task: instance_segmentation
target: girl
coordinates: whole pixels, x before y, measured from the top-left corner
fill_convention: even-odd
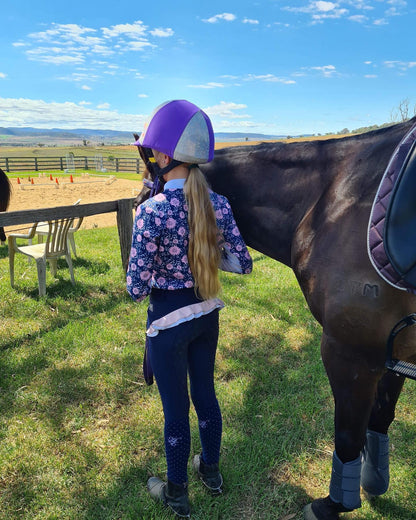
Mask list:
[[[150,121],[136,144],[144,149],[145,156],[153,156],[153,169],[165,184],[163,192],[149,199],[138,207],[134,225],[131,251],[127,275],[127,288],[133,300],[140,301],[150,294],[147,329],[149,359],[155,376],[162,401],[165,421],[164,434],[167,465],[167,483],[156,477],[149,478],[148,489],[152,497],[170,507],[180,517],[190,517],[187,487],[187,466],[190,450],[189,403],[187,379],[189,373],[191,397],[198,417],[202,453],[194,457],[193,466],[203,483],[214,493],[221,493],[223,480],[218,466],[222,431],[222,418],[214,387],[214,367],[218,336],[218,314],[224,303],[216,297],[220,290],[218,267],[243,274],[252,272],[252,261],[234,220],[231,208],[226,198],[210,191],[198,164],[212,161],[214,153],[214,136],[211,123],[207,115],[195,105],[185,100],[174,100],[163,104],[156,108]]]

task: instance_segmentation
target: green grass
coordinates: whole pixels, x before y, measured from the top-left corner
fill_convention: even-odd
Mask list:
[[[64,259],[60,261],[56,280],[47,271],[47,297],[38,298],[36,267],[20,254],[16,256],[16,289],[10,289],[6,245],[0,248],[0,518],[34,520],[107,520],[168,519],[173,517],[148,497],[145,486],[149,474],[166,475],[162,430],[163,416],[156,385],[146,387],[141,373],[146,303],[134,304],[126,293],[116,228],[81,230],[76,235],[78,258],[73,261],[77,287],[72,287]],[[190,496],[194,520],[275,519],[302,519],[302,507],[312,499],[328,494],[333,444],[333,400],[319,355],[320,328],[312,317],[291,271],[253,250],[254,274],[243,277],[225,273],[221,275],[226,306],[222,313],[216,373],[217,391],[223,414],[224,427],[221,466],[227,489],[219,498],[209,497],[190,471]],[[391,487],[387,494],[346,517],[357,519],[409,520],[416,517],[415,490],[415,400],[412,381],[406,384],[391,431]],[[191,411],[192,453],[199,453],[196,415]]]

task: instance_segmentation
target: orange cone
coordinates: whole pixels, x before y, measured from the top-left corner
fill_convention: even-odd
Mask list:
[[[17,184],[18,184],[22,183],[20,181],[20,179],[18,176],[17,180]]]
[[[34,180],[32,177],[31,182],[32,186],[34,184]]]
[[[50,180],[53,181],[53,178],[51,173],[50,176]]]
[[[57,177],[55,180],[57,185],[59,185],[59,182]]]
[[[73,177],[71,173],[70,178],[70,182],[73,183]]]

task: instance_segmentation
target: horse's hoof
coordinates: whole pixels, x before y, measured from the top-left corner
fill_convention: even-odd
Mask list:
[[[304,507],[303,514],[304,520],[319,520],[315,515],[312,509],[312,504],[309,504]]]
[[[346,508],[340,504],[333,502],[328,495],[328,497],[315,500],[304,508],[304,520],[339,520],[339,512],[350,512],[351,510]]]
[[[367,501],[371,501],[379,496],[380,495],[376,495],[369,492],[364,489],[362,489],[362,494]]]

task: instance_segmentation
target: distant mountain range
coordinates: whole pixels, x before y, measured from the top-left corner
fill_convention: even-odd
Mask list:
[[[131,144],[133,141],[133,133],[129,132],[97,129],[61,129],[57,128],[47,129],[42,129],[30,127],[0,127],[0,145],[35,145],[40,144],[44,146],[72,145],[75,144],[83,145],[88,144],[104,144],[108,145],[123,144]],[[269,135],[258,133],[221,132],[214,134],[217,141],[237,141],[278,139],[286,136]]]

